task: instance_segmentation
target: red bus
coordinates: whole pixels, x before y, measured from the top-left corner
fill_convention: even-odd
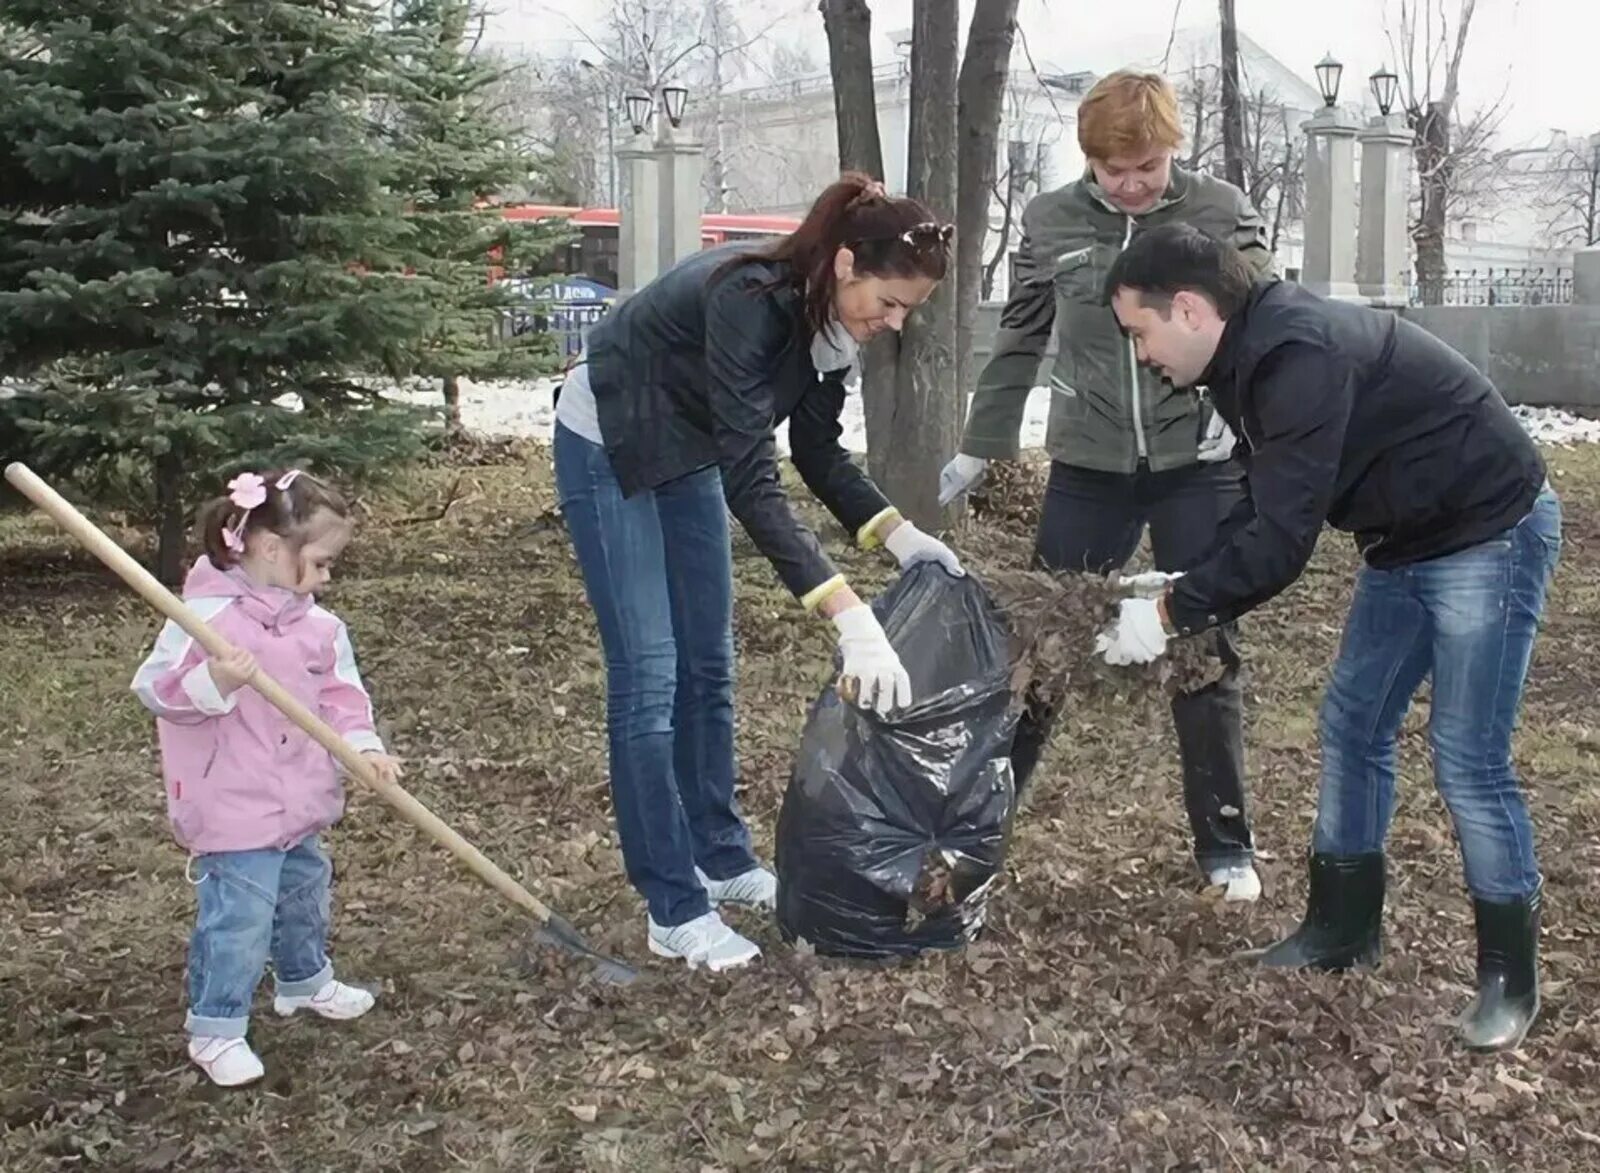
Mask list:
[[[539,220],[565,218],[579,233],[579,238],[556,252],[529,276],[582,276],[615,289],[618,283],[618,236],[619,212],[613,208],[584,208],[558,205],[522,204],[503,206],[502,215],[509,220]],[[798,227],[799,219],[783,216],[719,213],[703,213],[702,218],[702,247],[709,247],[729,241],[761,239],[790,233]]]

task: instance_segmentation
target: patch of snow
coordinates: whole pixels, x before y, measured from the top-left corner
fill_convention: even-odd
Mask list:
[[[553,394],[559,379],[545,378],[529,381],[462,382],[462,409],[464,425],[470,430],[496,437],[527,437],[549,440],[554,423]],[[1565,446],[1577,443],[1600,443],[1600,420],[1587,419],[1559,409],[1517,406],[1512,411],[1536,441],[1542,444]],[[1025,405],[1021,446],[1026,449],[1043,447],[1050,401],[1049,388],[1034,387]],[[866,451],[865,422],[861,396],[853,391],[847,398],[842,418],[844,446],[854,453]],[[415,386],[391,393],[394,398],[420,405],[439,406],[442,398],[436,389]],[[776,429],[779,450],[788,453],[787,424]]]
[[[1600,443],[1600,421],[1576,416],[1558,408],[1539,408],[1516,406],[1512,410],[1527,431],[1538,443],[1565,447],[1579,443]]]
[[[476,382],[461,380],[461,401],[463,424],[468,430],[494,437],[526,437],[548,441],[554,426],[553,398],[558,379],[545,378],[531,381],[513,380]],[[1050,394],[1047,388],[1035,387],[1026,404],[1022,436],[1023,448],[1034,448],[1043,446]],[[843,428],[842,441],[847,450],[860,454],[866,450],[866,433],[863,406],[859,393],[848,394],[841,421]],[[412,386],[389,393],[391,398],[421,406],[442,406],[442,398],[438,389]],[[781,453],[789,453],[787,423],[778,426],[775,437]]]

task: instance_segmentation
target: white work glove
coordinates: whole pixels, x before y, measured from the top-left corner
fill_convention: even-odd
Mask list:
[[[922,562],[937,562],[953,576],[962,576],[965,572],[956,554],[942,541],[925,533],[909,521],[902,521],[884,539],[883,544],[890,554],[896,558],[902,571]]]
[[[1220,463],[1231,459],[1236,445],[1236,437],[1220,414],[1213,410],[1198,448],[1198,459],[1204,463]]]
[[[912,700],[909,676],[876,617],[867,605],[861,604],[841,612],[832,619],[838,631],[842,663],[839,692],[847,701],[886,717],[896,709],[909,706]]]
[[[989,462],[984,459],[958,453],[944,468],[940,474],[938,502],[941,508],[947,506],[958,497],[962,496],[983,479]]]
[[[1115,583],[1118,589],[1132,596],[1142,598],[1158,598],[1164,595],[1171,585],[1183,576],[1183,572],[1171,572],[1150,571],[1128,576],[1117,576]]]
[[[1103,656],[1107,664],[1118,666],[1149,663],[1166,652],[1168,637],[1160,620],[1157,599],[1133,598],[1121,602],[1118,620],[1096,638],[1095,651]]]

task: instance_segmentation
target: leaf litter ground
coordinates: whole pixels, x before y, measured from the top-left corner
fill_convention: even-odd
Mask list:
[[[641,905],[623,880],[608,812],[598,647],[538,448],[480,446],[374,499],[329,603],[350,621],[388,736],[407,759],[412,790],[604,946],[641,965],[647,980],[626,992],[595,985],[582,965],[528,946],[530,926],[374,801],[358,794],[330,840],[337,868],[334,956],[341,975],[379,989],[378,1009],[351,1025],[274,1019],[263,997],[251,1033],[270,1073],[258,1089],[228,1094],[201,1085],[182,1057],[183,963],[192,899],[166,826],[148,722],[125,687],[155,630],[150,614],[37,519],[0,517],[0,722],[8,812],[0,861],[0,1168],[147,1170],[1020,1170],[1591,1169],[1600,1166],[1600,998],[1595,699],[1600,692],[1600,453],[1554,453],[1568,514],[1567,547],[1518,742],[1547,871],[1546,1012],[1522,1052],[1474,1058],[1455,1049],[1450,1020],[1467,998],[1473,938],[1452,837],[1428,776],[1425,697],[1404,728],[1385,965],[1373,975],[1264,974],[1232,958],[1297,919],[1316,774],[1315,713],[1354,570],[1345,541],[1329,535],[1304,581],[1246,624],[1252,801],[1267,893],[1257,907],[1226,906],[1200,885],[1189,858],[1162,682],[1092,668],[1067,685],[1063,723],[1018,823],[1006,880],[992,899],[988,936],[967,951],[889,967],[843,966],[786,946],[763,917],[738,918],[766,951],[758,967],[727,977],[692,975],[646,954]],[[766,856],[799,730],[832,661],[826,626],[802,620],[745,540],[736,540],[742,801]],[[1000,584],[1026,565],[1040,470],[1020,467],[1010,503],[983,513],[958,543],[978,572]],[[875,556],[845,554],[853,580],[876,589],[888,576]],[[148,538],[106,520],[130,547]]]

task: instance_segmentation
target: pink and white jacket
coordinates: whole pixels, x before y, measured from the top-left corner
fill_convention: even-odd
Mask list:
[[[132,683],[133,690],[156,717],[171,822],[178,841],[195,854],[288,847],[334,824],[342,814],[345,794],[335,758],[247,685],[223,699],[208,672],[208,653],[170,620]],[[254,584],[240,568],[221,571],[202,556],[189,573],[182,594],[191,607],[229,642],[252,653],[263,670],[362,751],[382,751],[368,694],[362,684],[345,624],[306,595]]]

